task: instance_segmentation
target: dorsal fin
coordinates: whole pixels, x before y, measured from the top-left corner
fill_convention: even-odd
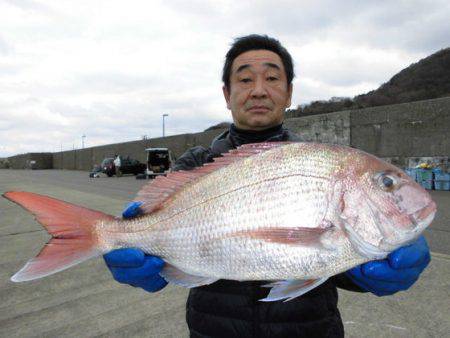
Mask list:
[[[256,143],[243,145],[224,154],[220,157],[215,158],[214,162],[208,163],[200,167],[187,171],[182,170],[180,171],[169,173],[166,177],[158,176],[151,182],[143,187],[138,193],[134,200],[144,202],[140,207],[144,213],[150,213],[162,208],[163,204],[174,194],[188,184],[193,182],[198,179],[219,169],[227,166],[235,162],[254,155],[267,151],[271,149],[280,147],[294,142],[267,142],[265,143]]]

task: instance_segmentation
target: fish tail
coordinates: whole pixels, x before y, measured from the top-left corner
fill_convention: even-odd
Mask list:
[[[4,197],[16,203],[35,215],[37,221],[43,225],[52,237],[49,242],[45,245],[37,256],[26,263],[27,264],[10,279],[14,282],[19,282],[32,280],[50,275],[78,264],[90,258],[97,256],[101,254],[98,243],[98,239],[94,225],[102,220],[111,221],[114,217],[104,213],[72,204],[46,196],[28,192],[19,192],[14,191],[3,194]]]

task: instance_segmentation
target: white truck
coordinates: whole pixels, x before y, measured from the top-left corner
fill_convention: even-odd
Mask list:
[[[167,173],[171,171],[171,166],[173,159],[171,152],[168,148],[148,148],[144,150],[147,152],[147,168],[144,174],[138,175],[135,177],[138,179],[145,179],[149,178],[152,179],[158,176],[163,175],[167,175]]]

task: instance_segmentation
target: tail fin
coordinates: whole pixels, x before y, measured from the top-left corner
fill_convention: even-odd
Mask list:
[[[93,225],[101,220],[114,220],[113,216],[45,196],[28,192],[7,192],[3,196],[21,206],[35,215],[38,222],[40,222],[53,237],[43,248],[37,256],[26,263],[26,265],[11,278],[12,281],[17,282],[27,281],[47,276],[63,270],[80,263],[101,253],[97,247],[97,237],[93,230]]]

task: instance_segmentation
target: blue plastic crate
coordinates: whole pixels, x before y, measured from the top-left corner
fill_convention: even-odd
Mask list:
[[[415,181],[417,181],[417,169],[415,168],[406,168],[405,171],[405,173]]]
[[[424,181],[431,181],[433,178],[433,173],[431,170],[423,169],[418,169],[417,172],[417,181],[421,182]]]
[[[433,188],[433,181],[431,180],[424,180],[419,182],[422,187],[428,190],[432,190]]]
[[[435,171],[434,176],[434,180],[437,181],[450,181],[450,173],[436,173]]]
[[[450,180],[448,181],[436,181],[434,182],[435,190],[441,190],[450,191]]]

